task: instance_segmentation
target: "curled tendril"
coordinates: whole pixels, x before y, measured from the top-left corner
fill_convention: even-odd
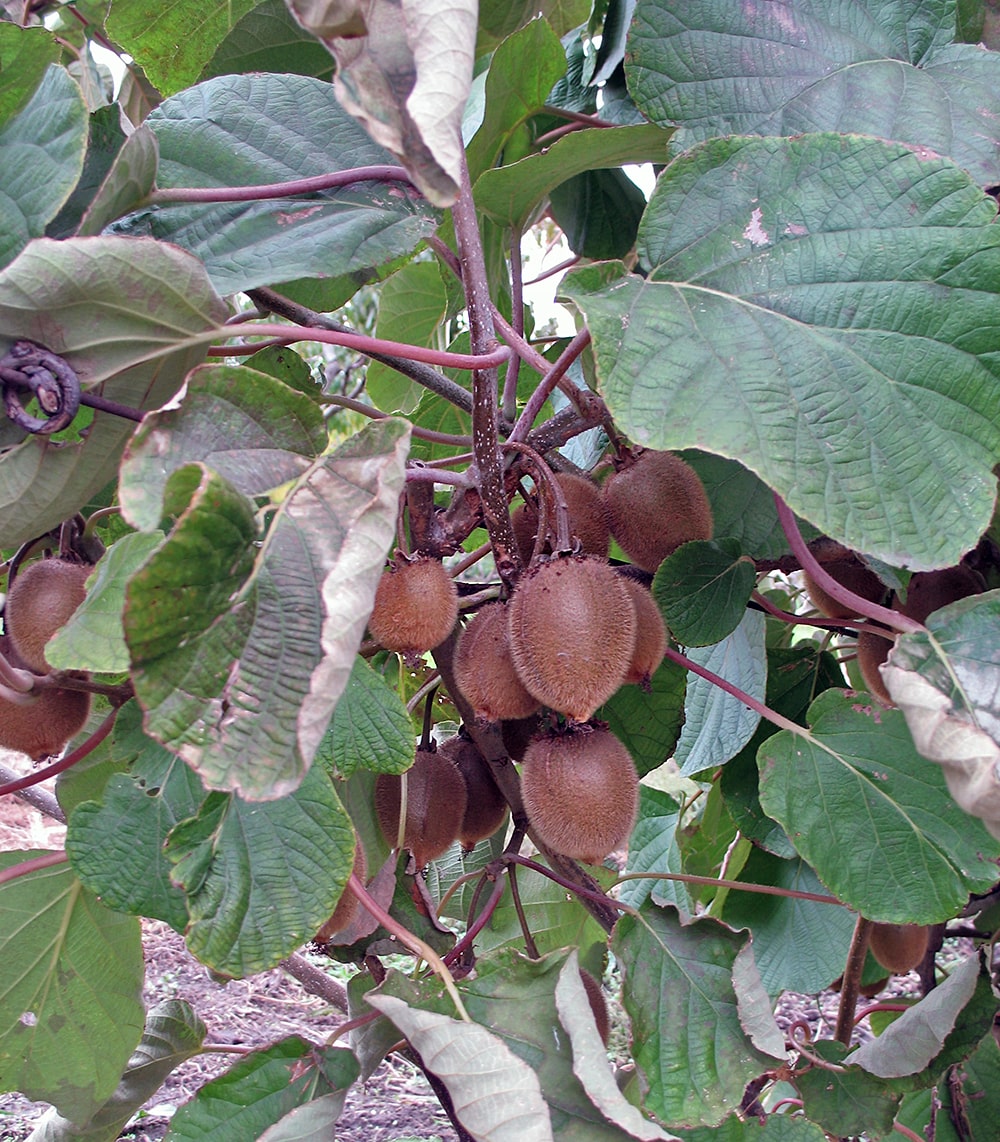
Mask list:
[[[68,426],[75,416],[81,403],[80,382],[75,372],[64,359],[30,340],[17,340],[0,360],[0,381],[5,411],[9,419],[27,432],[40,435],[50,435]],[[44,416],[35,418],[26,412],[21,400],[22,390],[28,390],[35,398]]]

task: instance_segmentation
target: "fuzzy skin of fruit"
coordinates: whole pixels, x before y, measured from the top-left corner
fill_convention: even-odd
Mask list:
[[[638,777],[630,754],[608,729],[590,725],[538,736],[530,743],[524,757],[521,789],[525,809],[537,838],[559,854],[588,863],[598,863],[627,840],[635,819],[638,803]]]
[[[635,610],[636,622],[636,640],[632,658],[624,679],[625,683],[638,684],[648,691],[652,675],[660,665],[664,657],[668,640],[667,630],[661,613],[650,591],[643,584],[628,576],[620,576],[630,596]]]
[[[377,588],[373,610],[368,623],[370,634],[387,649],[404,654],[422,653],[432,649],[447,638],[457,621],[458,599],[455,585],[439,560],[420,556],[411,561],[401,559],[382,574]]]
[[[887,589],[880,579],[855,556],[851,559],[823,564],[823,569],[837,582],[865,600],[878,604],[886,597]],[[832,597],[805,572],[804,581],[809,597],[816,609],[825,616],[831,618],[847,618],[855,616],[856,611]]]
[[[894,602],[893,607],[901,613],[922,623],[935,611],[959,599],[982,592],[984,585],[976,573],[963,564],[950,568],[913,574],[909,581],[905,603]]]
[[[570,534],[578,539],[582,554],[607,555],[610,537],[610,527],[602,489],[590,479],[571,473],[554,473],[554,477],[565,498],[569,515]],[[531,561],[539,520],[538,504],[527,502],[516,508],[511,517],[517,546],[523,562],[527,565]],[[541,553],[551,552],[551,544],[545,543]],[[554,531],[555,525],[550,512],[549,525]]]
[[[890,706],[895,705],[886,687],[878,667],[885,662],[894,645],[894,638],[884,638],[879,635],[866,631],[859,631],[857,638],[857,663],[869,692],[885,705]]]
[[[488,764],[473,741],[460,733],[441,743],[438,752],[453,762],[462,777],[466,788],[466,807],[458,837],[465,851],[471,850],[478,841],[491,836],[500,828],[507,816],[509,806],[490,774]]]
[[[413,854],[416,865],[421,868],[444,853],[458,837],[466,809],[466,789],[464,780],[453,763],[437,751],[417,750],[413,765],[407,772],[407,804],[403,846]],[[400,776],[379,774],[375,787],[375,808],[382,832],[390,845],[395,846],[398,835],[402,780]]]
[[[18,574],[8,596],[5,609],[5,626],[15,650],[28,668],[39,674],[49,673],[50,667],[43,653],[47,642],[68,620],[86,596],[84,585],[93,568],[91,564],[75,563],[60,559],[46,559],[29,565]]]
[[[83,691],[63,689],[47,689],[39,692],[38,696],[26,704],[16,704],[0,697],[0,746],[25,754],[37,761],[61,753],[69,740],[83,729],[90,712],[91,695]]]
[[[356,920],[360,910],[360,903],[357,897],[345,887],[332,915],[319,930],[314,938],[316,944],[327,944],[333,936],[347,928]],[[364,848],[355,833],[355,855],[352,871],[364,885],[367,878],[367,861]]]
[[[714,525],[710,502],[698,476],[686,462],[672,453],[648,450],[641,453],[636,460],[611,476],[602,486],[612,534],[623,550],[636,565],[649,572],[655,572],[661,562],[678,547],[689,541],[711,539]]]
[[[481,608],[464,629],[457,644],[453,666],[457,685],[477,716],[490,721],[525,718],[539,709],[540,703],[524,686],[514,666],[509,645],[506,606],[500,603],[491,603]]]
[[[928,948],[930,930],[927,926],[883,923],[874,923],[870,929],[869,948],[875,958],[884,968],[894,973],[908,972],[918,966],[923,960]]]
[[[636,636],[635,610],[627,589],[608,563],[596,556],[557,557],[532,567],[522,576],[508,605],[508,635],[515,668],[527,690],[546,706],[582,723],[621,686],[632,659]]]

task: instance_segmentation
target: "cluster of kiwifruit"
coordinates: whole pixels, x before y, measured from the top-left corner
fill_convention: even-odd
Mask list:
[[[46,643],[67,621],[85,597],[85,582],[93,569],[91,565],[58,558],[46,558],[29,565],[16,576],[10,587],[4,608],[4,634],[0,648],[12,665],[45,676],[51,669],[45,655]],[[90,695],[84,691],[60,688],[43,688],[15,700],[0,696],[0,746],[26,754],[36,760],[60,753],[70,739],[84,727],[90,711]]]
[[[457,839],[468,852],[479,840],[490,836],[500,828],[507,814],[508,804],[492,779],[487,763],[470,737],[460,732],[437,746],[431,743],[418,749],[413,763],[403,776],[379,774],[375,788],[375,808],[381,829],[388,843],[394,846],[401,840],[402,847],[410,851],[418,868],[442,855]],[[406,806],[402,835],[400,839],[400,816],[404,778],[406,785]]]
[[[889,591],[879,578],[855,556],[848,559],[824,564],[824,569],[838,582],[862,598],[875,603],[887,602],[898,613],[922,623],[935,611],[957,600],[983,591],[986,585],[980,574],[963,563],[953,567],[926,572],[915,572],[910,578],[904,600]],[[857,632],[857,659],[859,670],[870,693],[885,705],[894,705],[882,678],[879,668],[886,660],[894,644],[894,635],[887,630],[885,636],[867,630]],[[853,618],[851,609],[833,598],[807,575],[805,581],[810,598],[817,610],[831,618]]]

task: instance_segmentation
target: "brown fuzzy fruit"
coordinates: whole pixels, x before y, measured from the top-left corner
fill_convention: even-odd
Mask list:
[[[678,547],[689,541],[712,539],[713,519],[710,502],[698,476],[686,462],[670,452],[646,450],[633,462],[612,475],[603,486],[612,534],[624,551],[636,565],[649,572],[655,572],[661,562]]]
[[[344,930],[355,921],[360,910],[360,901],[346,886],[332,914],[319,930],[313,941],[319,944],[327,943],[336,934]],[[367,863],[365,851],[359,839],[355,833],[355,854],[352,871],[364,885],[367,877]]]
[[[523,575],[507,607],[509,640],[515,668],[527,690],[545,705],[577,721],[584,721],[621,686],[632,659],[636,636],[635,610],[627,589],[608,563],[596,556],[558,557],[534,566]]]
[[[91,697],[88,692],[66,689],[45,689],[26,704],[17,704],[0,697],[0,746],[26,754],[35,761],[61,753],[68,741],[84,727],[90,711]]]
[[[855,555],[848,559],[823,564],[823,569],[838,583],[865,600],[880,604],[887,594],[887,589],[878,576],[867,567]],[[847,618],[856,615],[856,611],[832,597],[806,573],[804,579],[807,592],[814,606],[820,613],[829,618]]]
[[[555,473],[554,477],[565,498],[569,515],[570,536],[578,538],[581,553],[606,556],[610,538],[610,527],[601,487],[588,478],[571,473]],[[530,501],[518,507],[511,516],[516,542],[523,562],[528,565],[532,556],[540,516],[537,504]],[[552,551],[550,543],[543,543],[541,554]],[[550,511],[548,523],[554,533],[556,525]]]
[[[894,973],[908,972],[918,966],[924,959],[928,948],[930,928],[922,925],[904,924],[874,923],[870,929],[869,948],[875,958],[884,968]]]
[[[913,574],[909,581],[905,603],[893,602],[894,609],[905,615],[922,623],[935,611],[957,600],[983,591],[983,582],[975,572],[961,564],[950,568]]]
[[[463,847],[467,851],[474,847],[477,842],[494,834],[500,828],[507,816],[509,806],[490,774],[488,764],[473,741],[461,732],[441,743],[438,751],[453,762],[464,780],[466,791],[466,806],[458,837]]]
[[[579,972],[581,980],[603,1044],[607,1046],[610,1035],[610,1020],[606,1000],[600,983],[587,970],[580,968]]]
[[[507,609],[502,603],[492,603],[482,608],[464,629],[459,639],[454,658],[455,679],[459,689],[477,716],[490,721],[524,718],[538,710],[540,703],[524,686],[514,667],[507,632]]]
[[[886,638],[867,631],[859,631],[857,638],[857,661],[860,672],[869,692],[885,705],[890,706],[895,705],[883,681],[879,668],[886,660],[895,643],[892,637]]]
[[[652,675],[660,665],[664,657],[668,640],[667,630],[661,613],[649,589],[629,576],[620,576],[632,600],[636,617],[636,641],[632,658],[624,679],[625,683],[638,684],[648,691]]]
[[[27,667],[40,675],[51,670],[44,653],[47,642],[68,620],[86,596],[84,585],[93,568],[92,564],[75,563],[55,558],[33,563],[20,572],[10,590],[5,607],[5,627],[14,648]]]
[[[422,867],[443,854],[457,838],[463,821],[466,805],[465,782],[455,766],[447,757],[435,751],[417,750],[414,762],[405,775],[407,779],[407,803],[403,846],[412,852],[417,867]],[[379,774],[375,787],[375,807],[382,832],[390,845],[395,846],[398,836],[402,781],[400,776]]]
[[[457,621],[458,599],[455,585],[440,561],[423,555],[411,560],[401,558],[384,572],[377,587],[373,610],[368,623],[371,635],[387,649],[404,654],[415,654],[431,650],[447,638]]]
[[[522,776],[522,798],[531,826],[539,840],[557,853],[589,863],[598,863],[627,840],[634,822],[638,804],[638,778],[632,758],[619,740],[608,729],[590,725],[536,737],[526,750]]]

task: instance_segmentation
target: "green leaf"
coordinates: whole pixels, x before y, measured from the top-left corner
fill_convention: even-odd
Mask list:
[[[379,290],[378,316],[375,333],[378,338],[421,346],[433,346],[436,335],[447,313],[448,297],[437,262],[411,262],[386,280]],[[372,360],[368,365],[365,378],[365,390],[374,405],[382,411],[412,413],[427,390],[394,369]]]
[[[925,621],[929,633],[910,633],[899,639],[883,672],[893,698],[903,712],[919,753],[942,766],[951,796],[969,813],[983,820],[993,836],[1000,836],[1000,784],[995,766],[1000,755],[1000,701],[998,687],[1000,616],[1000,590],[960,600],[934,613]]]
[[[278,801],[250,804],[233,795],[213,794],[204,802],[197,816],[174,827],[165,854],[174,863],[173,880],[186,892],[191,920],[186,935],[189,951],[220,974],[241,977],[271,968],[310,938],[331,914],[347,882],[353,864],[354,830],[327,776],[317,767],[310,771],[296,792]]]
[[[69,817],[66,846],[71,861],[83,884],[118,911],[160,919],[181,933],[189,921],[185,894],[169,880],[172,867],[163,849],[173,826],[196,815],[205,798],[205,791],[195,773],[175,756],[143,733],[139,708],[133,701],[121,710],[112,733],[112,756],[119,765],[128,765],[129,771],[110,776],[99,798],[76,805]]]
[[[160,523],[165,484],[174,471],[191,462],[203,462],[246,496],[255,498],[302,476],[328,444],[321,409],[311,397],[247,365],[210,364],[193,370],[180,405],[149,414],[137,430],[121,468],[121,503],[127,519],[136,527],[152,529]]]
[[[639,811],[628,845],[626,873],[680,873],[684,871],[682,858],[676,839],[680,818],[680,805],[666,793],[641,784]],[[666,879],[658,881],[640,879],[625,881],[618,890],[618,900],[637,909],[651,894],[656,904],[673,904],[685,916],[693,916],[694,909],[689,892],[683,882]]]
[[[199,78],[206,79],[225,74],[244,74],[258,72],[291,73],[310,76],[328,81],[333,76],[334,64],[329,52],[294,20],[283,0],[264,0],[236,21],[228,35],[221,42]]]
[[[573,253],[589,259],[623,258],[632,248],[646,202],[643,192],[619,169],[586,170],[559,184],[550,193],[550,213],[564,233],[566,241]]]
[[[988,1138],[1000,1112],[1000,1053],[993,1035],[986,1035],[979,1048],[963,1067],[951,1072],[937,1112],[938,1119],[943,1119],[950,1127],[953,1123],[962,1128],[961,1142],[982,1137]],[[942,1138],[939,1130],[935,1138]]]
[[[495,50],[503,40],[538,14],[542,15],[560,37],[586,21],[590,8],[590,0],[479,0],[479,24],[476,52],[477,58]]]
[[[816,1066],[796,1072],[794,1082],[801,1096],[806,1117],[820,1125],[828,1132],[839,1136],[860,1134],[879,1139],[890,1133],[901,1096],[887,1084],[858,1067],[845,1065],[844,1057],[848,1049],[835,1040],[818,1040],[811,1045],[811,1051],[842,1069],[836,1071]]]
[[[357,1061],[349,1050],[341,1047],[320,1048],[298,1036],[291,1036],[263,1050],[256,1051],[242,1059],[225,1073],[205,1084],[191,1101],[178,1108],[170,1123],[170,1142],[237,1142],[265,1137],[290,1138],[296,1135],[269,1135],[264,1132],[281,1121],[297,1107],[305,1106],[314,1100],[347,1089],[356,1079],[358,1071]]]
[[[310,765],[351,672],[388,547],[393,537],[410,426],[401,420],[373,422],[332,453],[313,462],[287,490],[258,549],[253,505],[205,467],[192,464],[175,472],[167,484],[167,512],[179,518],[170,536],[129,584],[125,621],[137,696],[147,712],[147,729],[196,769],[208,787],[238,791],[251,800],[280,797],[296,787]]]
[[[685,721],[674,755],[682,776],[688,776],[725,764],[747,744],[757,727],[761,716],[713,683],[689,672],[685,702]],[[761,702],[764,698],[767,670],[764,636],[765,623],[762,614],[747,610],[735,632],[713,646],[690,648],[687,655],[691,660],[725,679]]]
[[[107,18],[107,31],[116,44],[133,57],[156,88],[165,95],[170,95],[194,83],[204,67],[238,20],[255,6],[257,0],[177,0],[166,6],[154,0],[132,0],[129,4],[110,7]]]
[[[952,564],[976,542],[990,521],[997,488],[991,469],[1000,448],[1000,428],[991,410],[997,381],[992,351],[1000,257],[995,204],[954,164],[875,140],[811,134],[797,139],[728,139],[712,141],[680,156],[662,173],[640,229],[638,250],[647,279],[610,265],[586,267],[567,275],[562,290],[582,309],[593,337],[599,385],[618,426],[638,442],[659,449],[694,446],[738,458],[802,516],[849,547],[916,570]]]
[[[708,646],[719,642],[731,634],[739,625],[756,582],[756,570],[753,560],[742,552],[739,541],[732,539],[687,542],[672,553],[658,568],[653,580],[652,591],[672,635],[684,646]]]
[[[100,234],[107,225],[136,207],[153,189],[158,163],[158,149],[156,138],[146,125],[142,123],[125,141],[106,176],[87,206],[76,232],[82,236]]]
[[[950,157],[969,170],[981,186],[1000,180],[1000,163],[997,159],[1000,71],[1000,58],[976,45],[955,45],[955,3],[913,4],[903,0],[843,6],[783,4],[779,10],[719,6],[710,0],[643,0],[642,15],[631,28],[626,66],[629,88],[639,108],[654,122],[682,124],[690,141],[731,134],[792,136],[811,131],[865,134],[902,142]]]
[[[67,200],[82,172],[87,149],[88,114],[79,89],[64,68],[52,65],[48,68],[29,103],[19,113],[0,128],[0,266],[7,266],[32,238],[40,238]]]
[[[347,684],[333,714],[329,729],[320,746],[318,758],[329,761],[339,777],[348,778],[360,768],[377,773],[400,774],[412,765],[415,745],[414,729],[408,712],[397,691],[360,656],[355,661]]]
[[[66,1119],[84,1122],[112,1094],[141,1035],[144,1013],[141,1001],[143,966],[139,921],[111,912],[80,884],[67,864],[60,864],[34,871],[0,886],[0,1089],[18,1090],[31,1099],[52,1102]],[[0,868],[7,869],[42,853],[0,852]]]
[[[739,996],[734,987],[733,968],[747,937],[706,918],[683,927],[673,912],[645,905],[639,917],[623,915],[615,928],[611,947],[624,972],[623,1003],[631,1021],[634,1058],[647,1091],[643,1107],[666,1126],[716,1125],[739,1105],[746,1083],[774,1065],[773,1060],[756,1049],[746,1035],[741,1024],[741,1005],[755,997],[751,993]]]
[[[160,1002],[148,1012],[142,1039],[130,1058],[117,1088],[105,1104],[85,1123],[77,1124],[66,1119],[53,1108],[38,1121],[27,1142],[112,1142],[142,1105],[150,1099],[179,1065],[200,1052],[206,1032],[205,1026],[186,1002],[172,999]]]
[[[918,755],[901,712],[859,704],[852,691],[826,690],[810,707],[808,717],[813,731],[807,736],[782,730],[759,747],[760,799],[765,812],[783,825],[796,848],[834,895],[871,920],[935,924],[953,917],[964,905],[970,892],[983,891],[996,880],[993,859],[999,846],[976,820],[963,813],[947,796],[942,769]]]
[[[671,661],[664,661],[652,676],[649,693],[637,685],[622,686],[599,710],[596,716],[609,724],[612,731],[627,748],[641,777],[662,765],[670,756],[677,742],[683,721],[687,672],[683,667]]]
[[[778,1113],[771,1113],[762,1121],[751,1116],[743,1121],[733,1115],[716,1128],[702,1127],[680,1132],[681,1142],[826,1142],[829,1136],[817,1125],[808,1121],[804,1117]]]
[[[846,908],[802,899],[730,890],[721,917],[734,928],[747,928],[752,931],[754,956],[764,987],[771,996],[787,990],[811,994],[819,993],[843,972],[857,917]],[[738,877],[743,882],[827,895],[827,890],[809,866],[799,858],[784,860],[754,847]]]
[[[368,181],[328,192],[244,203],[160,205],[144,208],[114,224],[115,232],[151,236],[183,246],[200,258],[220,292],[226,293],[310,276],[370,275],[374,269],[412,251],[438,225],[435,211],[404,183]],[[267,74],[217,77],[180,92],[156,108],[146,120],[159,145],[158,188],[243,186],[286,181],[370,165],[392,163],[392,155],[371,141],[339,105],[329,84],[304,76]]]
[[[665,162],[671,133],[659,127],[647,125],[580,130],[564,136],[542,151],[510,164],[485,170],[474,186],[474,195],[478,208],[501,224],[523,229],[535,208],[560,184],[587,171],[630,163]]]
[[[68,237],[78,232],[78,226],[115,163],[126,140],[126,135],[122,127],[120,109],[117,104],[101,106],[89,116],[87,149],[82,173],[73,191],[59,212],[46,229],[47,236],[58,238]]]
[[[32,242],[0,275],[0,339],[27,337],[63,355],[88,388],[100,386],[102,396],[145,411],[168,401],[178,389],[189,369],[204,358],[200,337],[226,318],[226,308],[211,287],[200,264],[185,252],[162,243],[103,237]],[[135,423],[112,415],[97,414],[85,438],[56,448],[36,438],[27,439],[4,419],[0,421],[0,532],[11,547],[62,523],[115,478],[121,453]]]
[[[22,27],[12,22],[4,21],[0,23],[0,124],[4,123],[17,113],[28,101],[41,82],[49,66],[59,62],[62,49],[50,31],[40,26]]]
[[[454,435],[471,437],[471,417],[448,400],[434,393],[425,391],[417,407],[409,418],[414,426]],[[410,455],[413,459],[432,460],[453,456],[463,451],[463,445],[435,443],[413,436]]]

